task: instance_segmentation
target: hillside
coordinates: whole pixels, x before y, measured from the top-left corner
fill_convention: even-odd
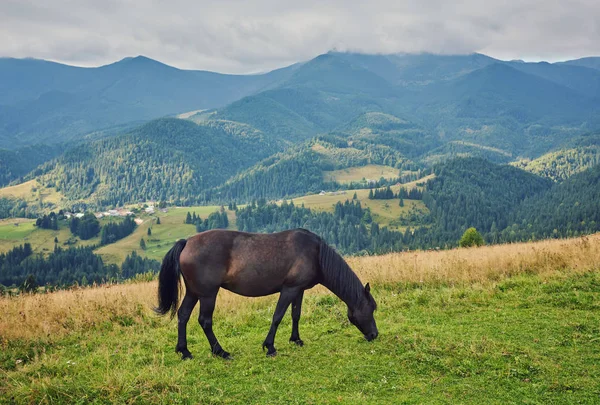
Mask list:
[[[380,164],[409,171],[427,167],[458,157],[482,157],[497,163],[533,160],[532,164],[521,163],[522,167],[536,167],[536,158],[559,149],[574,149],[566,145],[596,125],[599,102],[581,91],[582,84],[596,73],[576,66],[502,63],[482,55],[455,56],[415,55],[372,56],[331,52],[302,64],[255,78],[263,87],[221,108],[204,110],[191,109],[183,117],[196,123],[155,124],[176,121],[162,120],[137,128],[122,128],[96,133],[91,139],[69,144],[64,154],[34,170],[26,179],[37,179],[45,186],[54,187],[71,202],[111,205],[153,198],[192,203],[201,201],[240,202],[262,197],[275,199],[338,188],[323,181],[323,172],[373,164]],[[40,75],[40,80],[32,85],[50,105],[60,106],[62,94],[77,91],[76,81],[96,70],[73,70],[73,84],[62,76],[62,66],[49,64],[56,74],[50,83]],[[135,58],[97,69],[128,78],[134,72],[144,79],[146,69],[166,75],[203,76],[197,72],[181,71],[144,58]],[[36,155],[31,150],[32,159],[13,159],[13,152],[6,152],[10,162],[0,166],[6,183],[52,156],[49,152]],[[316,136],[330,146],[314,149],[311,143]],[[586,157],[577,166],[583,169],[594,163]],[[158,104],[169,105],[163,93],[152,93],[162,100]],[[124,102],[138,91],[130,88]],[[140,99],[140,105],[152,105],[153,101]],[[411,74],[415,79],[410,86],[406,84]],[[87,111],[93,111],[83,104],[76,103]],[[96,80],[79,86],[93,86]],[[561,160],[556,156],[541,159]]]
[[[454,159],[434,168],[435,178],[427,183],[427,196],[424,200],[433,217],[434,225],[428,230],[430,237],[443,243],[457,241],[465,230],[470,227],[476,227],[481,233],[496,232],[510,226],[509,217],[522,201],[550,189],[551,181],[507,165],[495,165],[485,160],[477,158]]]
[[[0,147],[13,148],[41,142],[50,143],[75,139],[87,133],[121,124],[148,120],[182,112],[223,106],[247,95],[255,93],[287,78],[296,68],[292,67],[260,75],[227,75],[203,71],[181,70],[142,56],[138,56],[96,68],[80,68],[40,60],[0,58]]]
[[[588,67],[569,64],[551,64],[546,62],[532,63],[520,63],[508,63],[511,67],[529,74],[535,75],[563,86],[576,91],[591,98],[598,98],[600,95],[600,70],[595,69]]]
[[[583,57],[585,58],[580,58],[578,59],[562,62],[559,64],[564,64],[577,66],[581,66],[590,68],[600,70],[600,57]]]
[[[354,141],[351,146],[343,138],[332,136],[322,136],[272,156],[262,161],[231,178],[224,184],[210,191],[206,196],[208,200],[215,199],[222,202],[233,201],[246,201],[258,198],[277,199],[283,197],[319,192],[323,189],[339,188],[337,185],[326,180],[325,172],[344,168],[359,167],[369,164],[382,164],[399,169],[403,167],[407,169],[413,167],[412,162],[394,150],[386,146]]]
[[[568,139],[581,134],[583,128],[597,126],[596,112],[599,106],[597,101],[560,85],[537,76],[524,73],[504,64],[493,64],[486,67],[450,81],[430,86],[414,96],[406,96],[404,103],[409,106],[405,115],[413,114],[428,122],[429,126],[442,134],[445,140],[458,140],[501,149],[513,155],[528,154],[536,156],[562,144]]]
[[[427,165],[432,165],[457,158],[466,157],[476,157],[485,159],[495,163],[507,163],[512,159],[512,154],[502,149],[486,146],[464,141],[450,141],[439,147],[429,151],[421,157],[421,161]]]
[[[286,139],[295,140],[303,140],[319,132],[327,132],[349,121],[361,113],[389,109],[395,94],[389,83],[379,76],[367,70],[349,63],[333,54],[319,56],[297,68],[293,75],[275,88],[241,100],[217,112],[215,117],[245,122],[265,132],[273,132]]]
[[[393,115],[380,112],[370,112],[359,115],[349,122],[336,129],[335,134],[347,134],[348,139],[352,141],[358,140],[375,144],[385,145],[409,157],[414,158],[435,148],[440,142],[439,138],[416,123],[405,120]]]
[[[340,129],[353,129],[364,114],[383,113],[409,123],[413,128],[380,128],[377,123],[360,127],[377,135],[375,141],[394,147],[404,154],[424,154],[449,141],[460,141],[501,149],[513,155],[539,156],[586,130],[597,128],[598,94],[600,75],[596,69],[568,64],[543,64],[504,62],[482,55],[370,55],[330,52],[303,63],[261,75],[235,76],[209,72],[180,70],[143,57],[130,58],[99,68],[78,68],[37,60],[0,59],[0,146],[11,148],[36,143],[78,139],[84,134],[127,125],[167,115],[204,110],[193,119],[197,121],[215,119],[245,123],[282,142],[301,142],[318,134]]]
[[[278,150],[278,143],[267,140],[257,131],[237,131],[220,122],[209,125],[199,125],[190,121],[175,119],[163,119],[150,122],[125,135],[101,140],[81,145],[69,150],[59,158],[42,166],[33,173],[44,185],[53,187],[73,202],[80,201],[96,206],[112,206],[149,199],[179,201],[195,201],[203,190],[219,185],[239,171]]]
[[[395,403],[404,402],[481,404],[482,397],[505,403],[535,400],[546,403],[593,403],[597,400],[598,351],[600,238],[596,235],[587,238],[453,250],[446,252],[415,252],[349,259],[349,263],[364,283],[369,281],[378,309],[375,314],[380,336],[369,344],[347,320],[345,305],[323,288],[314,288],[305,294],[299,330],[306,346],[289,345],[290,316],[284,317],[275,342],[280,353],[274,358],[267,358],[260,348],[269,326],[277,297],[245,298],[221,290],[216,306],[213,329],[225,348],[232,353],[234,360],[229,362],[210,356],[206,340],[193,315],[188,326],[188,342],[195,359],[183,363],[173,349],[176,342],[176,322],[157,317],[150,309],[156,304],[156,281],[7,298],[0,296],[0,329],[4,346],[0,356],[0,403],[94,402],[195,403],[246,402],[277,403],[309,402],[320,403]]]
[[[63,147],[60,145],[32,145],[34,146],[25,147],[15,150],[0,149],[0,187],[1,187],[24,176],[43,163],[57,156],[63,152]]]
[[[600,81],[597,71],[576,66],[506,63],[479,55],[457,57],[432,55],[412,56],[359,55],[332,52],[318,57],[302,65],[286,80],[264,92],[248,97],[204,117],[215,117],[248,123],[266,133],[271,132],[284,139],[299,141],[323,132],[337,131],[368,135],[373,142],[386,144],[409,156],[425,154],[454,140],[498,149],[509,155],[537,157],[589,129],[597,128],[600,124],[597,117],[600,106],[596,88]]]
[[[529,233],[534,233],[537,238],[562,237],[597,232],[600,228],[600,166],[596,166],[576,174],[561,182],[554,184],[550,190],[533,198],[525,200],[518,209],[511,216],[511,220],[515,225],[512,230],[517,237],[524,232]]]
[[[511,164],[522,169],[551,179],[557,181],[562,181],[573,175],[592,167],[597,166],[600,162],[600,136],[596,135],[587,135],[572,140],[557,150],[550,152],[532,160],[520,160]]]
[[[425,53],[419,54],[368,55],[355,53],[333,53],[351,63],[364,68],[382,77],[391,83],[416,88],[440,81],[450,80],[484,67],[499,61],[483,54],[455,55],[438,55]]]

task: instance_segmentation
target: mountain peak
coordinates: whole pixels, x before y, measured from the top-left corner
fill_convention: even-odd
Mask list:
[[[143,55],[139,55],[134,57],[126,57],[114,63],[106,65],[102,67],[126,67],[135,69],[139,69],[141,67],[153,67],[173,69],[177,69],[177,68],[167,65],[159,61],[150,58]]]

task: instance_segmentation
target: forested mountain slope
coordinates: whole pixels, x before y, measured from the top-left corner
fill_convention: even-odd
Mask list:
[[[223,185],[212,190],[206,194],[207,200],[230,201],[246,201],[258,198],[276,199],[289,196],[295,196],[327,189],[337,188],[337,185],[328,183],[324,177],[324,172],[343,168],[361,166],[369,164],[383,164],[400,169],[413,167],[414,163],[393,149],[383,145],[375,145],[370,143],[355,141],[350,144],[343,138],[330,135],[323,136],[277,154],[266,159],[233,177]]]
[[[64,150],[64,146],[60,145],[34,145],[14,150],[0,149],[0,187],[1,187],[26,175],[33,170],[39,165],[61,154]]]
[[[507,155],[536,157],[589,130],[600,127],[600,100],[596,95],[595,83],[600,84],[600,75],[594,70],[575,66],[505,63],[479,55],[448,57],[424,55],[418,58],[330,53],[318,57],[302,65],[285,81],[267,91],[245,98],[211,114],[204,115],[205,119],[220,118],[243,122],[287,140],[298,141],[329,131],[357,130],[377,135],[377,140],[407,155],[424,154],[449,142],[462,141],[477,146],[496,148]],[[411,77],[421,85],[405,85]],[[407,122],[417,131],[407,131]],[[383,129],[381,117],[387,117],[385,121]]]
[[[497,165],[480,158],[454,159],[434,168],[435,178],[427,183],[427,192],[423,199],[430,211],[434,223],[429,232],[441,241],[457,240],[468,227],[476,227],[481,233],[496,232],[510,225],[509,220],[511,212],[517,208],[522,201],[550,189],[552,183],[548,180],[508,165]]]
[[[240,170],[277,151],[278,145],[267,140],[257,132],[236,133],[227,129],[225,124],[199,125],[190,121],[175,119],[160,119],[144,125],[127,135],[105,139],[82,145],[68,151],[56,160],[45,164],[30,175],[38,177],[43,184],[54,187],[72,201],[83,200],[96,206],[115,205],[149,199],[195,201],[202,191],[220,184]]]
[[[556,184],[547,192],[526,200],[519,207],[511,216],[511,221],[514,225],[510,228],[510,232],[517,238],[522,238],[522,234],[533,234],[536,238],[565,237],[598,232],[600,228],[600,166],[596,166],[574,175],[562,182]]]
[[[513,165],[529,172],[558,181],[564,180],[575,174],[596,166],[600,163],[600,137],[596,135],[595,140],[591,137],[584,138],[575,142],[570,142],[564,147],[531,160],[522,160],[514,162]]]

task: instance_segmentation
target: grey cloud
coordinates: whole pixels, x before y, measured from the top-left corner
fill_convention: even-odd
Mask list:
[[[176,0],[167,2],[140,0],[119,1],[115,0],[55,0],[48,2],[17,0],[3,0],[0,4],[0,56],[35,57],[88,66],[106,64],[127,56],[143,54],[178,67],[240,73],[267,70],[309,58],[332,49],[377,53],[410,52],[457,53],[481,52],[504,59],[547,59],[552,60],[600,54],[600,6],[596,0],[556,1],[527,0],[517,1],[496,0],[436,1],[310,1],[294,2],[265,0],[251,1],[210,1]]]

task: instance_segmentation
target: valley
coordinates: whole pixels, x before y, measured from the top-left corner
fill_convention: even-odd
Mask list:
[[[488,244],[575,236],[600,231],[597,191],[600,106],[595,87],[582,86],[582,82],[600,83],[600,70],[567,64],[515,64],[480,55],[366,55],[333,51],[282,69],[253,77],[182,71],[141,56],[87,71],[39,61],[0,60],[0,69],[10,77],[23,77],[14,66],[27,66],[40,74],[40,80],[19,95],[6,83],[3,104],[53,101],[59,118],[63,112],[79,117],[70,107],[84,85],[109,97],[99,88],[117,77],[121,79],[108,100],[126,89],[130,94],[119,99],[126,106],[136,96],[146,110],[137,115],[124,106],[119,119],[83,132],[58,133],[49,147],[39,145],[25,137],[0,154],[0,175],[5,183],[0,190],[0,247],[5,253],[28,242],[36,255],[51,256],[55,245],[63,248],[91,246],[107,265],[120,265],[132,254],[158,261],[177,238],[186,238],[208,226],[256,232],[271,232],[292,227],[305,227],[319,233],[344,254],[375,254],[412,249],[453,248],[465,230],[474,226]],[[94,213],[135,207],[138,224],[129,234],[101,242],[99,233],[84,241],[69,231],[70,220],[64,219],[56,230],[34,228],[36,219],[54,212]],[[179,91],[176,102],[159,119],[151,88],[158,89],[163,101]],[[133,72],[144,72],[156,82],[148,87],[130,86]],[[144,213],[143,203],[165,205],[165,212]],[[205,221],[223,205],[226,222]],[[206,89],[202,96],[181,90],[182,83]],[[85,108],[89,120],[97,113],[93,94]],[[196,212],[203,221],[185,223],[187,212]],[[169,87],[157,78],[158,72],[171,80]],[[15,125],[8,139],[24,128]],[[98,229],[113,220],[101,218]],[[36,142],[50,142],[48,137],[38,136]],[[571,202],[567,208],[559,199]]]

